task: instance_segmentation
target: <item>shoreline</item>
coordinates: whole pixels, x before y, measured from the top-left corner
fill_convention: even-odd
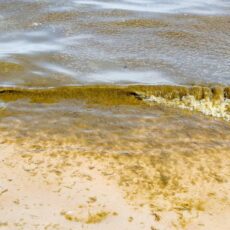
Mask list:
[[[147,107],[156,104],[163,106],[189,111],[199,112],[200,113],[207,116],[219,118],[230,122],[230,87],[218,86],[209,87],[201,86],[183,86],[161,85],[137,85],[123,86],[101,85],[89,85],[87,86],[71,86],[52,88],[30,89],[32,88],[0,88],[0,95],[2,115],[7,114],[7,103],[19,100],[27,100],[32,103],[49,104],[54,104],[66,100],[72,100],[81,101],[90,106],[95,105],[104,106],[143,106]]]
[[[185,206],[169,211],[166,205],[173,204],[173,200],[166,196],[152,206],[153,200],[146,199],[143,192],[148,191],[142,188],[137,189],[135,178],[126,185],[121,185],[121,178],[126,176],[128,180],[133,174],[120,171],[121,164],[125,172],[128,165],[132,168],[132,160],[136,161],[135,156],[129,163],[118,156],[111,157],[107,155],[102,157],[94,153],[82,153],[78,151],[63,151],[55,150],[56,146],[52,145],[48,148],[38,149],[34,147],[21,148],[17,145],[1,144],[1,195],[0,223],[2,229],[100,229],[141,229],[156,229],[160,230],[169,229],[227,229],[230,224],[225,218],[230,212],[229,199],[223,200],[225,196],[229,196],[230,183],[221,183],[222,192],[218,187],[218,183],[203,184],[203,188],[195,187],[190,191],[177,195],[182,204],[190,199],[200,199],[206,202],[206,198],[202,192],[210,190],[209,204],[204,207],[202,202],[191,207]],[[161,191],[169,191],[165,186]],[[137,160],[141,162],[141,155]],[[147,166],[146,170],[153,170]],[[228,155],[225,160],[229,160]],[[111,161],[112,157],[116,161]],[[197,192],[196,196],[193,189]]]

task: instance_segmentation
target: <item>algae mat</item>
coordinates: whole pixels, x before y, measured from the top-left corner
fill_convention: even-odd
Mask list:
[[[0,89],[0,98],[3,102],[19,100],[20,99],[26,99],[32,102],[43,103],[53,103],[68,99],[83,100],[90,104],[97,104],[106,106],[123,105],[139,105],[150,104],[153,102],[166,106],[189,110],[198,111],[206,115],[222,118],[226,120],[230,120],[230,88],[222,86],[204,87],[206,86],[170,86],[172,85],[147,86],[143,85],[127,86],[91,85],[93,86],[69,86],[54,88],[42,88],[38,89],[34,88],[9,88],[5,87]]]

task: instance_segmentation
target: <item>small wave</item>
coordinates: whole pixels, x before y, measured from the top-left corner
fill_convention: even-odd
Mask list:
[[[227,2],[222,0],[195,0],[191,1],[177,0],[168,1],[168,0],[124,0],[117,1],[87,0],[75,0],[74,3],[82,5],[91,5],[106,9],[128,10],[131,11],[149,12],[162,13],[185,13],[202,14],[206,14],[210,15],[215,14],[224,14],[224,13],[228,14],[229,6]]]
[[[198,111],[206,115],[207,115],[215,117],[223,118],[226,120],[230,121],[230,113],[228,113],[230,106],[230,100],[225,100],[222,102],[218,104],[214,104],[210,99],[197,100],[192,96],[184,96],[181,100],[179,99],[168,100],[164,98],[160,97],[151,96],[150,98],[146,99],[146,101],[151,102],[156,102],[156,103],[168,106],[181,108],[182,109],[187,109],[193,111]]]
[[[153,85],[150,89],[137,92],[140,97],[146,102],[151,104],[152,102],[163,105],[176,108],[185,109],[193,111],[197,111],[210,116],[222,118],[230,122],[230,87],[223,87],[219,86],[213,87],[205,87],[195,86],[191,87],[175,86],[160,86],[154,87]]]
[[[230,87],[214,86],[216,87],[190,86],[157,85],[132,85],[128,86],[108,85],[89,85],[87,86],[69,86],[54,88],[28,88],[6,87],[0,88],[0,101],[4,102],[13,101],[21,99],[28,99],[32,102],[37,103],[54,103],[68,99],[75,99],[84,101],[90,104],[99,104],[105,106],[129,105],[142,106],[155,103],[166,106],[200,112],[206,115],[222,118],[230,122]]]

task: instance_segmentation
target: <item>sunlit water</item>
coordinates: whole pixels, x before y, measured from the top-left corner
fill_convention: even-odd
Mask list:
[[[8,85],[53,86],[71,84],[106,83],[141,83],[154,84],[165,83],[178,84],[219,83],[230,84],[230,42],[230,5],[228,0],[208,0],[184,1],[180,0],[168,1],[149,0],[141,1],[128,0],[118,1],[89,0],[81,1],[77,0],[61,1],[4,1],[0,1],[0,51],[1,69],[0,83]],[[152,78],[148,75],[153,71]],[[161,78],[156,77],[156,71]]]

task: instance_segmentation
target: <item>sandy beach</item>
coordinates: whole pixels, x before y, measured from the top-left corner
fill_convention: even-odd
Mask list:
[[[219,159],[215,153],[216,166],[222,164],[221,168],[215,167],[212,173],[221,173],[222,177],[217,178],[208,182],[201,176],[182,192],[174,196],[172,189],[178,192],[176,187],[171,187],[162,175],[160,181],[154,174],[156,167],[164,167],[161,163],[154,165],[148,163],[144,156],[132,156],[128,161],[126,156],[108,156],[82,150],[75,145],[73,149],[53,143],[45,146],[28,143],[20,144],[1,142],[0,178],[1,182],[0,199],[0,229],[63,229],[123,229],[136,229],[164,230],[173,229],[220,229],[225,230],[229,229],[230,223],[228,217],[230,212],[229,199],[230,183],[225,181],[224,176],[229,176],[229,166],[230,160],[229,151],[224,154]],[[189,170],[183,172],[183,164],[187,168],[186,164],[191,163],[190,159],[183,159],[175,165],[173,171],[180,171],[184,173],[183,177],[176,186],[180,187],[181,183],[187,183],[186,178],[192,179],[200,166],[191,165]],[[141,168],[138,176],[138,167],[145,167],[146,176]],[[151,183],[147,175],[155,177]],[[215,158],[201,159],[210,162]],[[154,192],[159,194],[155,198],[151,197]],[[136,168],[135,173],[131,168]],[[207,163],[207,167],[211,166]]]

